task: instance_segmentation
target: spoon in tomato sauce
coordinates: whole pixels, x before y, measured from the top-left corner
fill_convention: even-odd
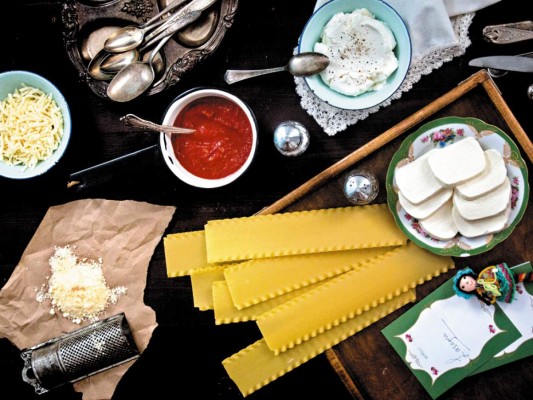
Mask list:
[[[127,126],[147,129],[153,132],[160,132],[172,134],[187,134],[194,133],[196,129],[190,129],[167,125],[163,125],[157,124],[153,122],[145,120],[133,114],[127,114],[119,119],[127,125]]]

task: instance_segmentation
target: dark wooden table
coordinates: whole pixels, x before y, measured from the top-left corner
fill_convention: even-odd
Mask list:
[[[227,68],[254,69],[284,65],[291,56],[299,35],[314,6],[314,0],[281,1],[275,0],[260,2],[241,0],[233,25],[217,50],[169,90],[132,103],[118,104],[98,97],[82,82],[67,56],[62,39],[61,2],[20,0],[3,4],[1,32],[2,48],[0,71],[23,69],[43,75],[57,85],[69,102],[73,120],[73,135],[66,154],[56,167],[44,176],[25,181],[0,180],[0,287],[6,283],[48,208],[80,198],[130,199],[178,207],[167,233],[201,229],[211,219],[251,215],[271,204],[459,84],[478,70],[467,65],[472,57],[495,54],[519,54],[531,50],[532,41],[498,46],[484,41],[481,33],[483,26],[531,19],[523,3],[505,0],[476,13],[469,32],[472,43],[466,52],[420,80],[410,91],[386,108],[334,136],[328,136],[301,107],[292,76],[283,73],[261,77],[228,87],[222,79]],[[157,160],[140,170],[118,176],[109,182],[82,190],[66,189],[69,174],[155,144],[156,137],[142,132],[132,133],[118,119],[130,112],[155,121],[160,120],[167,105],[181,92],[196,86],[210,86],[229,89],[248,103],[256,115],[259,126],[259,150],[252,166],[242,178],[227,187],[214,190],[195,189],[180,182]],[[200,312],[193,307],[189,278],[167,278],[162,243],[157,247],[149,268],[144,302],[156,310],[158,324],[148,348],[120,382],[113,399],[145,398],[149,394],[154,398],[234,399],[242,397],[225,373],[220,361],[259,338],[260,334],[254,323],[246,323],[215,326],[212,311]],[[353,397],[323,354],[251,395],[249,399],[307,398],[349,399]],[[19,351],[3,338],[0,342],[0,387],[2,398],[33,399],[78,399],[82,397],[68,385],[42,396],[35,395],[32,388],[21,380]],[[531,74],[510,73],[496,81],[504,99],[525,131],[533,132],[532,102],[526,95],[526,89],[533,81]],[[283,157],[274,147],[271,134],[279,122],[289,119],[303,123],[311,133],[311,144],[304,154],[295,158]],[[489,385],[503,385],[516,394],[513,398],[525,399],[533,379],[533,360],[522,360],[513,377],[500,382],[497,373],[491,373]],[[388,398],[403,399],[408,391],[392,391],[371,366],[364,363],[366,353],[360,353],[361,366],[354,369],[361,379],[383,386]],[[466,398],[472,391],[457,389],[441,398]],[[403,377],[411,384],[417,385],[405,367]],[[359,392],[362,398],[373,398],[372,392]],[[316,198],[315,207],[328,203]],[[422,389],[416,388],[417,396],[426,396]],[[512,259],[519,259],[521,254],[513,254]]]

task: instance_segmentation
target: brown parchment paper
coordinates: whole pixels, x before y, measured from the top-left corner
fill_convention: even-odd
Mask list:
[[[49,259],[54,254],[56,246],[70,245],[78,257],[97,260],[101,257],[103,273],[109,287],[125,286],[128,292],[119,298],[117,304],[112,304],[99,319],[103,319],[121,312],[125,314],[140,352],[146,348],[157,324],[154,310],[143,303],[149,262],[153,253],[172,217],[176,207],[155,205],[137,201],[116,201],[100,199],[80,200],[49,208],[9,280],[0,292],[0,337],[6,337],[21,350],[44,342],[90,324],[86,321],[78,325],[59,314],[50,314],[51,305],[49,300],[39,303],[36,299],[37,293],[50,275]],[[83,393],[83,400],[110,400],[117,384],[126,371],[136,361],[131,361],[74,383],[74,390]]]

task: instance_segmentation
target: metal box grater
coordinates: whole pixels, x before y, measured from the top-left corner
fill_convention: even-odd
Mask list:
[[[139,351],[134,340],[124,312],[108,318],[27,349],[22,350],[21,356],[24,361],[22,376],[23,380],[33,386],[38,395],[69,382],[72,383],[139,357]]]

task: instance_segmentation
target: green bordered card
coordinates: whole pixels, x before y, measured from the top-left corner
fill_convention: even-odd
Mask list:
[[[392,323],[381,331],[433,399],[439,396],[466,377],[533,354],[533,308],[532,284],[518,284],[514,302],[508,304],[498,302],[494,305],[487,306],[475,297],[468,299],[455,295],[452,278]],[[521,272],[532,269],[529,262],[512,268]]]

